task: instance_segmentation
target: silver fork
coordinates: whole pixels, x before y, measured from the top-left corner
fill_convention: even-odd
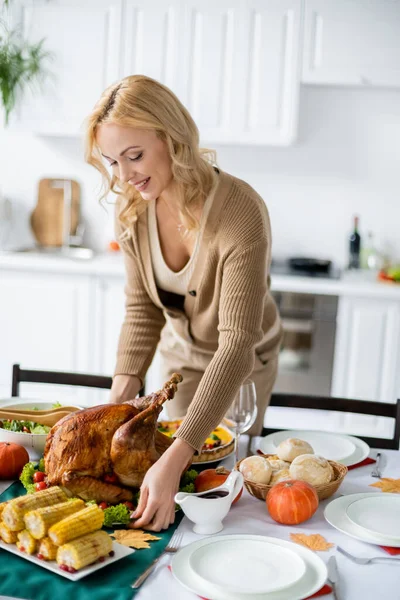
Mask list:
[[[142,584],[147,578],[153,570],[155,566],[164,554],[169,553],[173,553],[177,552],[180,548],[181,540],[182,542],[183,533],[179,533],[175,531],[169,543],[160,555],[156,558],[153,561],[141,575],[131,584],[131,588],[135,589],[139,588]]]
[[[381,457],[382,455],[379,451],[376,456],[376,462],[371,472],[371,477],[381,478],[381,474],[380,467]]]
[[[389,557],[381,557],[365,558],[357,557],[349,553],[342,548],[337,545],[337,550],[345,556],[357,564],[365,565],[368,564],[373,564],[381,562],[391,562],[396,563],[400,566],[400,559],[393,558]]]

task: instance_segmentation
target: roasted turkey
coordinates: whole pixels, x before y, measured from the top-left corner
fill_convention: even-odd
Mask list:
[[[113,504],[133,499],[133,492],[131,488],[139,488],[147,471],[173,441],[157,430],[157,420],[165,401],[173,398],[177,390],[177,384],[183,380],[180,374],[174,374],[161,390],[150,395],[125,402],[121,404],[108,404],[97,406],[74,412],[62,419],[53,426],[48,436],[44,452],[45,471],[48,485],[59,485],[72,495],[87,500],[104,501]]]

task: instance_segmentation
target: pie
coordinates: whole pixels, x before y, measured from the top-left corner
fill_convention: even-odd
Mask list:
[[[232,432],[226,427],[220,424],[210,435],[204,442],[201,452],[197,455],[193,455],[193,463],[208,462],[219,460],[223,458],[232,452],[234,448],[234,440]],[[178,429],[182,423],[183,419],[179,419],[175,420],[158,422],[158,430],[167,436],[171,438]]]

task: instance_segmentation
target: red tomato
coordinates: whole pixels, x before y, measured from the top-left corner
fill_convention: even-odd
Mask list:
[[[107,502],[103,501],[98,504],[99,508],[102,508],[100,509],[104,510],[109,507],[109,504]]]
[[[104,481],[108,483],[115,484],[113,483],[118,483],[118,477],[113,473],[111,474],[106,474],[104,477]]]
[[[36,483],[35,484],[35,491],[41,491],[45,489],[47,489],[47,485],[45,481],[40,481]]]
[[[132,511],[135,510],[135,506],[132,502],[128,501],[125,501],[123,504],[130,510]]]
[[[33,481],[36,483],[44,481],[45,477],[45,473],[44,473],[40,471],[36,471],[33,476]]]

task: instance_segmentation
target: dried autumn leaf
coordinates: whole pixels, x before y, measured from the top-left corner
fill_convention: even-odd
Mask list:
[[[121,544],[126,546],[135,548],[137,549],[150,548],[148,541],[152,541],[161,539],[161,538],[148,533],[146,533],[142,530],[116,530],[110,536],[115,538],[116,541]]]
[[[328,542],[322,535],[318,534],[310,534],[310,535],[299,533],[301,534],[295,534],[291,533],[290,536],[292,540],[296,543],[300,544],[314,551],[325,551],[329,549],[335,545]]]
[[[379,488],[383,491],[381,492],[394,493],[400,493],[400,479],[386,478],[382,478],[377,482],[373,484],[370,484],[371,487],[375,487]]]

